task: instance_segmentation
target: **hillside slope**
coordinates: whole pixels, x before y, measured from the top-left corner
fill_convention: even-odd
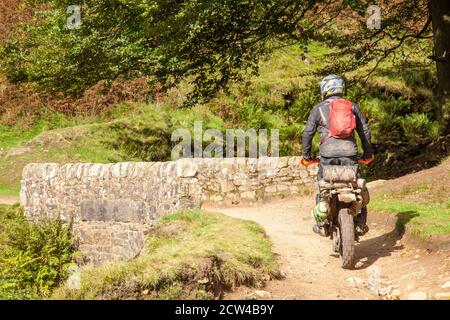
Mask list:
[[[158,94],[154,101],[146,103],[133,101],[124,92],[128,90],[126,82],[116,84],[104,94],[100,91],[90,92],[79,101],[61,101],[54,107],[50,100],[35,99],[37,92],[29,93],[30,88],[12,87],[0,77],[0,195],[18,195],[21,171],[28,162],[80,162],[161,161],[170,160],[170,154],[173,144],[170,140],[172,132],[179,127],[193,130],[194,121],[202,121],[204,129],[217,129],[223,131],[228,128],[280,129],[280,155],[300,155],[301,145],[301,134],[312,106],[319,101],[318,83],[321,70],[329,64],[329,54],[333,51],[320,42],[310,42],[307,53],[295,45],[280,48],[260,64],[260,75],[251,77],[232,87],[229,94],[221,93],[208,103],[187,109],[181,107],[187,84],[182,85],[166,94]],[[432,70],[428,67],[418,70],[413,75],[393,68],[391,61],[385,61],[366,83],[353,86],[348,89],[347,96],[358,103],[369,121],[377,157],[375,164],[367,171],[371,178],[387,178],[436,165],[443,155],[448,155],[448,143],[450,136],[439,137],[439,124],[433,94],[433,85],[429,80]],[[354,76],[361,75],[368,71],[369,66],[354,71]],[[423,54],[414,53],[414,60],[420,65]],[[315,137],[312,151],[317,152],[319,139]],[[85,112],[77,113],[77,103],[81,103]],[[98,102],[108,102],[98,109]],[[111,97],[111,91],[118,91]],[[37,101],[29,101],[28,96]],[[85,108],[91,105],[90,111]]]
[[[450,158],[447,158],[438,166],[406,175],[402,177],[386,181],[374,182],[371,189],[371,202],[368,207],[374,211],[389,213],[394,213],[397,217],[397,230],[404,232],[412,238],[422,242],[439,246],[439,243],[445,244],[450,242],[450,198],[449,194],[450,186]]]

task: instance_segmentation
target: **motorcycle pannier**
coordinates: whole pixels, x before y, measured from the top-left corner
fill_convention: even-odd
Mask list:
[[[333,165],[323,166],[323,179],[327,182],[331,183],[336,182],[349,182],[356,181],[357,175],[358,166],[345,166]]]

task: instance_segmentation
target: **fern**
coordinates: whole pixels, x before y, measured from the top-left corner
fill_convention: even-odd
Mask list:
[[[0,221],[3,226],[0,237],[2,250],[0,254],[0,299],[17,299],[46,297],[51,293],[52,289],[64,280],[67,274],[67,270],[75,256],[74,247],[74,240],[70,234],[70,224],[65,224],[60,220],[47,220],[37,224],[26,220],[22,211],[16,207],[12,209],[1,209]]]

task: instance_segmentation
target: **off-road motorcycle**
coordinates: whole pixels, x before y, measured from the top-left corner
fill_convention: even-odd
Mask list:
[[[332,240],[332,249],[335,253],[339,253],[341,267],[347,269],[353,268],[354,264],[354,258],[355,242],[359,242],[359,237],[356,231],[355,220],[359,214],[362,207],[366,206],[369,201],[369,194],[366,186],[366,182],[363,178],[358,178],[358,165],[350,166],[331,165],[323,167],[323,179],[318,181],[319,191],[316,200],[316,206],[313,211],[313,216],[318,224],[314,227],[320,229],[315,231],[322,235],[328,237]],[[319,163],[320,160],[316,160],[307,162],[302,160],[302,164],[308,166],[315,163]],[[359,160],[358,162],[364,164],[368,164],[372,162],[373,158],[369,160]]]

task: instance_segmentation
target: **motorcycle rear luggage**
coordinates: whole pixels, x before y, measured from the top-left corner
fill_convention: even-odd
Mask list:
[[[343,182],[343,183],[355,181],[357,180],[358,165],[351,166],[329,165],[323,167],[323,179],[327,182],[331,183],[338,182]]]

